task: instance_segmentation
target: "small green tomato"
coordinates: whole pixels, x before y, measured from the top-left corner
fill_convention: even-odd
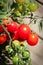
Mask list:
[[[30,11],[34,12],[39,8],[39,4],[36,2],[31,2],[29,5],[29,7]]]
[[[14,48],[15,47],[19,47],[20,46],[20,42],[18,40],[14,40],[13,42],[12,40],[12,47]]]
[[[22,56],[25,58],[29,58],[30,56],[30,52],[26,50],[26,51],[23,52]]]
[[[23,62],[20,56],[14,56],[12,59],[14,65],[23,65]]]

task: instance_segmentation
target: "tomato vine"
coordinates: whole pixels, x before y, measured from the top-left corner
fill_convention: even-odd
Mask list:
[[[12,61],[15,65],[20,65],[21,64],[21,65],[28,65],[28,64],[31,65],[30,52],[26,48],[24,44],[24,42],[21,42],[20,38],[22,38],[23,40],[25,39],[26,40],[29,33],[29,32],[27,32],[27,29],[28,29],[28,31],[29,31],[29,26],[28,25],[30,25],[33,21],[35,25],[37,22],[38,19],[40,19],[39,26],[41,30],[42,30],[43,27],[43,23],[42,23],[43,22],[43,16],[42,17],[41,16],[38,16],[36,15],[35,17],[34,15],[33,12],[35,12],[40,6],[39,5],[40,2],[38,3],[37,0],[22,0],[20,1],[20,0],[15,0],[15,1],[14,0],[10,3],[10,0],[8,0],[6,1],[6,0],[0,0],[0,24],[2,27],[3,28],[4,32],[2,32],[2,33],[6,33],[8,35],[9,41],[8,42],[9,44],[7,44],[7,46],[6,46],[6,52],[7,52],[9,58],[9,56]],[[17,34],[13,32],[12,34],[12,31],[10,30],[9,32],[8,29],[11,29],[12,25],[14,25],[14,24],[10,24],[11,27],[8,28],[6,29],[7,26],[4,25],[4,22],[3,23],[4,19],[8,19],[11,18],[10,23],[11,23],[11,21],[15,22],[16,21],[18,23],[18,25],[21,25],[21,27],[19,27],[19,32],[17,32],[18,31],[18,29],[16,30]],[[27,18],[30,19],[29,24],[27,25],[27,24],[25,25],[22,22],[24,18]],[[11,35],[13,35],[14,36],[15,35],[16,36],[19,33],[19,37],[20,37],[18,40],[12,40],[12,36]],[[37,32],[33,31],[32,29],[31,32],[34,32],[40,39],[43,40],[43,38],[40,35],[37,34]],[[35,40],[33,38],[31,40]],[[7,25],[10,25],[7,23]],[[22,24],[23,24],[23,27],[22,27]],[[29,42],[30,40],[28,39],[29,40],[28,42]],[[24,38],[24,36],[26,37]],[[14,39],[16,38],[14,37]],[[19,42],[18,40],[20,40]],[[37,42],[38,40],[36,40]],[[19,59],[18,61],[17,59]],[[15,63],[16,61],[17,63]],[[35,41],[32,41],[35,42]],[[17,28],[15,27],[15,28]],[[25,34],[23,35],[23,34]],[[2,52],[3,53],[3,51]],[[41,3],[42,4],[42,3]],[[12,28],[13,29],[13,28]],[[23,29],[22,29],[23,28]],[[1,33],[0,33],[1,34]],[[13,34],[14,34],[14,35]],[[27,36],[26,36],[27,35]],[[31,38],[31,37],[30,37]],[[23,39],[24,38],[24,39]],[[35,38],[36,39],[36,38]],[[29,44],[29,43],[28,43]],[[30,43],[31,44],[31,43]],[[35,43],[36,44],[36,43]],[[16,60],[15,60],[16,59]],[[14,61],[15,60],[15,61]],[[29,62],[28,62],[29,61]]]

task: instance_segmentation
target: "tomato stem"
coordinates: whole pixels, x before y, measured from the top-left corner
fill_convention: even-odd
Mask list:
[[[1,23],[2,27],[9,37],[10,41],[9,40],[9,45],[11,48],[11,44],[12,40],[10,34],[5,28],[3,24],[2,25]]]

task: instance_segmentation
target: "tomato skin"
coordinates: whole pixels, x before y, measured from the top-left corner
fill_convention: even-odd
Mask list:
[[[1,25],[0,26],[0,33],[3,32],[3,29]]]
[[[7,35],[5,34],[0,34],[0,44],[4,44],[7,40]]]
[[[39,8],[39,4],[37,2],[33,2],[29,4],[29,7],[30,11],[34,12]]]
[[[16,40],[15,40],[13,41],[12,42],[12,48],[15,48],[16,46],[16,48],[20,47],[20,41]],[[16,50],[17,50],[18,49],[16,49]]]
[[[25,40],[26,40],[31,32],[30,27],[29,26],[25,24],[21,24],[19,28],[18,32],[20,39]]]
[[[38,38],[37,34],[33,33],[31,33],[28,38],[27,41],[29,45],[34,46],[38,43]]]
[[[7,28],[10,33],[14,33],[14,30],[15,32],[18,28],[18,26],[16,22],[11,22],[7,27]]]
[[[17,3],[21,4],[25,2],[25,0],[16,0]]]

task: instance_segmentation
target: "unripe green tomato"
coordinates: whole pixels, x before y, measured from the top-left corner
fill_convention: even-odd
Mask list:
[[[25,51],[26,47],[22,45],[22,46],[19,47],[19,52],[21,53]]]
[[[25,59],[26,57],[29,58],[30,56],[30,52],[26,50],[26,52],[25,50],[22,55]]]
[[[12,40],[12,47],[14,48],[15,47],[19,47],[20,46],[20,42],[18,40],[14,40],[13,42]]]
[[[28,58],[26,61],[28,64],[29,65],[31,65],[31,58]]]
[[[25,3],[28,3],[29,5],[30,1],[31,0],[25,0],[24,4]]]
[[[31,2],[29,5],[29,7],[30,11],[34,12],[39,8],[39,4],[36,2]]]
[[[14,56],[12,59],[14,65],[23,65],[23,62],[20,56]]]
[[[26,1],[24,0],[17,0],[15,1],[19,4],[22,4]]]

